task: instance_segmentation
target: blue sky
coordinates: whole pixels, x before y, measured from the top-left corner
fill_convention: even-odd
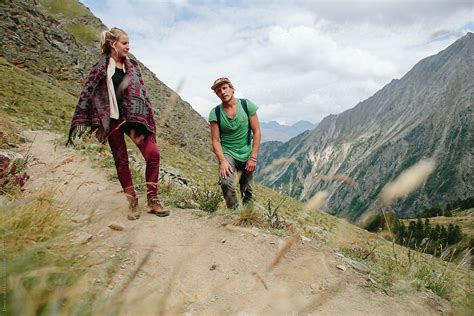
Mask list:
[[[312,1],[261,1],[121,0],[80,0],[108,27],[118,26],[130,34],[131,52],[171,88],[175,89],[183,82],[179,94],[206,118],[209,111],[219,101],[210,89],[213,80],[222,76],[230,77],[236,88],[236,96],[251,99],[259,106],[259,118],[263,121],[275,120],[284,124],[291,124],[303,119],[315,122],[330,114],[340,113],[372,95],[394,78],[400,78],[421,59],[437,53],[474,28],[474,0],[386,0],[358,1],[354,0]]]

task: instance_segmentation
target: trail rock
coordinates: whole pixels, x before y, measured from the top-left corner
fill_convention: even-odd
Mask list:
[[[72,240],[72,244],[77,245],[81,244],[85,244],[90,241],[93,237],[93,235],[89,233],[85,232],[80,232],[78,233],[77,233],[73,241]]]
[[[88,221],[89,220],[89,216],[85,215],[77,215],[71,218],[72,222],[77,223],[84,223]]]
[[[336,267],[341,270],[344,271],[347,269],[345,265],[337,265]]]
[[[369,273],[370,269],[364,264],[360,262],[354,260],[350,260],[349,263],[353,268],[361,272],[365,273]]]
[[[300,236],[302,243],[311,241],[311,239],[306,237],[307,236],[301,235]]]
[[[108,225],[109,228],[116,231],[121,231],[125,230],[125,227],[121,224],[116,223],[112,223]]]

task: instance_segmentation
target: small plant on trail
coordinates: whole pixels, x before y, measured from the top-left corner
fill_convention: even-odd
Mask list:
[[[368,260],[369,260],[376,263],[377,259],[374,252],[377,247],[377,245],[375,245],[370,249],[364,246],[353,245],[350,247],[344,247],[340,249],[341,253],[350,258],[361,261]]]
[[[25,169],[28,159],[17,159],[13,160],[8,157],[4,155],[0,154],[0,195],[6,195],[11,197],[18,196],[29,177],[27,173],[22,171]]]
[[[254,206],[254,201],[252,200],[243,207],[240,213],[238,218],[236,220],[236,225],[249,227],[252,226],[261,226],[263,221],[262,217],[255,211]]]
[[[222,200],[222,194],[219,189],[211,188],[206,184],[203,189],[193,189],[192,194],[193,198],[198,204],[200,209],[208,213],[214,213],[217,209]]]
[[[286,198],[287,197],[283,197],[280,202],[276,207],[272,207],[270,198],[268,201],[268,205],[266,209],[264,214],[266,218],[267,222],[271,228],[275,228],[280,229],[285,227],[286,225],[285,221],[283,219],[282,220],[278,214],[278,210],[283,203],[285,202]]]

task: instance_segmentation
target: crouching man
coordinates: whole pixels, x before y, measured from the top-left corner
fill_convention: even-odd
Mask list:
[[[251,183],[253,179],[253,174],[256,168],[258,152],[259,151],[261,135],[257,113],[257,106],[249,100],[245,99],[238,99],[234,97],[235,90],[232,84],[228,78],[218,78],[211,87],[222,102],[210,111],[209,116],[213,150],[219,162],[219,167],[220,183],[225,201],[228,208],[234,209],[239,206],[234,181],[234,177],[238,177],[242,202],[244,206],[252,200],[253,195]]]

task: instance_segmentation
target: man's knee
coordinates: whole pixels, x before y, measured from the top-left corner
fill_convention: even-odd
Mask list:
[[[220,180],[220,186],[225,189],[232,188],[234,184],[233,182],[233,178],[232,176],[228,176],[230,177],[222,178]]]

